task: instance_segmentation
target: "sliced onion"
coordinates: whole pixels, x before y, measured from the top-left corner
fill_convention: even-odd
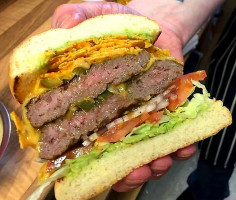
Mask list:
[[[93,134],[89,136],[89,140],[91,141],[95,141],[98,137],[98,134],[97,133],[93,133]]]
[[[157,106],[156,111],[158,111],[168,106],[169,104],[169,100],[167,99],[163,100],[165,101],[160,102]]]
[[[131,112],[126,115],[125,115],[120,118],[118,118],[112,122],[106,125],[107,129],[108,129],[120,123],[125,122],[133,118],[137,117],[146,112],[150,112],[156,110],[154,111],[158,111],[168,106],[169,104],[169,103],[168,99],[165,99],[163,95],[158,95],[158,96],[152,99],[145,104],[139,107],[135,110]],[[167,92],[166,94],[168,94]]]
[[[85,140],[82,144],[84,146],[88,146],[91,142],[89,140]]]
[[[157,96],[150,100],[148,103],[156,102],[158,104],[162,101],[164,100],[164,96],[161,94]]]
[[[107,129],[109,129],[115,125],[115,122],[114,121],[106,125]]]

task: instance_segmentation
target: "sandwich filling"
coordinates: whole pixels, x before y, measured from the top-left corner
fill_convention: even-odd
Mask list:
[[[196,81],[192,80],[195,86],[203,90],[203,94],[195,93],[190,101],[185,99],[184,104],[178,107],[175,111],[171,111],[167,108],[157,112],[155,106],[153,111],[148,104],[136,118],[137,113],[131,112],[129,118],[126,114],[127,122],[123,116],[123,120],[116,120],[112,123],[110,128],[105,132],[96,137],[96,142],[88,143],[88,146],[79,146],[64,154],[55,160],[51,160],[44,164],[39,175],[39,182],[41,183],[47,179],[59,169],[66,169],[66,171],[62,170],[59,178],[65,176],[71,178],[76,177],[84,168],[94,161],[103,157],[103,156],[107,156],[119,149],[128,147],[133,144],[161,134],[164,134],[180,124],[181,124],[190,119],[196,118],[198,114],[208,109],[213,104],[215,100],[209,98],[209,94],[205,88],[205,86]],[[170,100],[169,107],[176,103]],[[158,97],[155,102],[160,102]],[[147,112],[148,110],[152,110],[151,112]]]
[[[45,52],[50,58],[45,67],[45,71],[38,77],[34,89],[25,101],[22,121],[13,112],[11,116],[16,125],[20,140],[21,148],[32,146],[37,149],[40,158],[48,160],[44,165],[39,176],[40,182],[52,179],[52,174],[61,174],[59,168],[67,168],[66,173],[62,176],[74,177],[89,163],[118,149],[126,147],[159,134],[164,134],[175,126],[191,118],[195,118],[197,114],[208,108],[211,102],[204,87],[195,81],[203,80],[206,76],[205,70],[182,76],[183,65],[169,55],[168,51],[159,49],[143,39],[137,38],[129,38],[125,36],[120,36],[112,38],[106,37],[98,39],[91,39],[73,44],[66,48],[54,51]],[[194,90],[193,82],[199,87],[203,88],[203,95],[196,94],[190,102],[185,103],[188,97]]]
[[[54,51],[49,51],[45,52],[50,58],[45,67],[46,71],[39,76],[33,91],[29,95],[24,104],[24,109],[22,122],[13,112],[12,118],[15,122],[19,135],[21,147],[32,146],[37,149],[40,158],[45,159],[54,159],[61,155],[78,143],[82,143],[84,137],[88,137],[93,133],[102,129],[113,120],[121,116],[125,111],[139,106],[154,97],[164,92],[168,85],[182,74],[182,64],[171,57],[168,51],[158,49],[143,39],[139,38],[129,38],[125,36],[113,37],[115,38],[104,37],[97,39],[90,39],[82,42],[78,42],[66,48]]]

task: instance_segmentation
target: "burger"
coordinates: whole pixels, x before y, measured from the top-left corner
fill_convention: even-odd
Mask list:
[[[216,134],[221,129],[231,124],[231,115],[228,109],[222,106],[222,102],[211,99],[205,87],[199,82],[206,77],[205,71],[197,71],[183,76],[183,63],[172,57],[168,50],[163,50],[153,45],[162,31],[156,22],[145,17],[126,14],[116,14],[94,17],[70,29],[53,29],[28,39],[15,49],[11,58],[9,71],[10,87],[13,95],[22,105],[22,115],[20,119],[13,111],[11,118],[15,122],[21,148],[30,146],[34,148],[39,161],[44,162],[43,166],[39,174],[39,187],[28,199],[37,199],[45,187],[55,181],[55,195],[57,199],[88,199],[97,195],[123,178],[136,168],[191,144]],[[203,93],[193,93],[196,88],[200,88]],[[188,100],[189,95],[193,97]]]

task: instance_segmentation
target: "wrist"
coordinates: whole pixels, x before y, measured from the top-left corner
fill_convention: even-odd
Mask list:
[[[197,1],[193,0],[185,0],[180,9],[178,14],[179,14],[177,18],[178,18],[180,31],[182,34],[182,41],[184,45],[188,42],[191,38],[199,29],[202,25],[209,17],[214,11],[224,0],[208,0],[210,1],[200,0]]]
[[[181,42],[181,45],[184,46],[200,27],[203,23],[210,15],[224,0],[211,0],[207,1],[203,0],[185,0],[183,3],[175,0],[132,0],[127,6],[137,11],[143,15],[158,22],[163,30],[167,29],[173,33],[178,37]]]
[[[190,35],[186,32],[189,31],[184,29],[183,30],[184,24],[182,21],[182,16],[181,18],[183,3],[175,0],[164,0],[166,1],[160,0],[134,0],[127,4],[127,6],[135,10],[141,14],[153,20],[157,21],[157,22],[160,26],[163,32],[167,32],[170,33],[180,40],[180,43],[182,47],[185,45],[185,41],[186,35]]]
[[[184,39],[185,39],[186,36],[185,35],[187,31],[186,30],[184,34],[183,31],[185,29],[182,29],[183,26],[180,20],[176,19],[173,24],[173,21],[172,23],[168,22],[168,19],[166,18],[162,19],[160,18],[156,20],[160,26],[161,28],[164,32],[162,34],[165,32],[170,33],[170,35],[175,36],[173,37],[178,38],[179,42],[179,44],[181,47],[182,48],[184,47],[186,43]]]

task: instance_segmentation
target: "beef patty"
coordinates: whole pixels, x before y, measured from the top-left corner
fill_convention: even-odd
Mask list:
[[[129,85],[127,91],[127,95],[123,96],[124,95],[115,94],[111,96],[104,102],[99,106],[94,108],[88,112],[80,111],[73,115],[72,117],[55,122],[47,124],[42,130],[40,140],[40,157],[46,159],[52,159],[60,155],[64,152],[71,146],[75,144],[80,139],[81,135],[87,134],[102,127],[114,119],[120,116],[125,109],[129,106],[134,105],[143,101],[150,95],[157,95],[163,92],[170,83],[175,79],[182,74],[182,66],[176,62],[165,60],[167,61],[157,61],[153,64],[151,68],[142,75],[133,79]]]
[[[64,115],[68,109],[70,104],[76,103],[83,100],[85,98],[94,98],[105,91],[108,85],[116,85],[128,80],[133,76],[141,73],[146,66],[150,59],[150,55],[147,51],[143,50],[139,55],[126,55],[122,57],[113,58],[102,63],[92,65],[86,76],[77,77],[73,79],[70,83],[52,90],[43,94],[37,98],[33,98],[26,107],[27,109],[27,117],[31,123],[33,127],[38,128],[44,124]]]

